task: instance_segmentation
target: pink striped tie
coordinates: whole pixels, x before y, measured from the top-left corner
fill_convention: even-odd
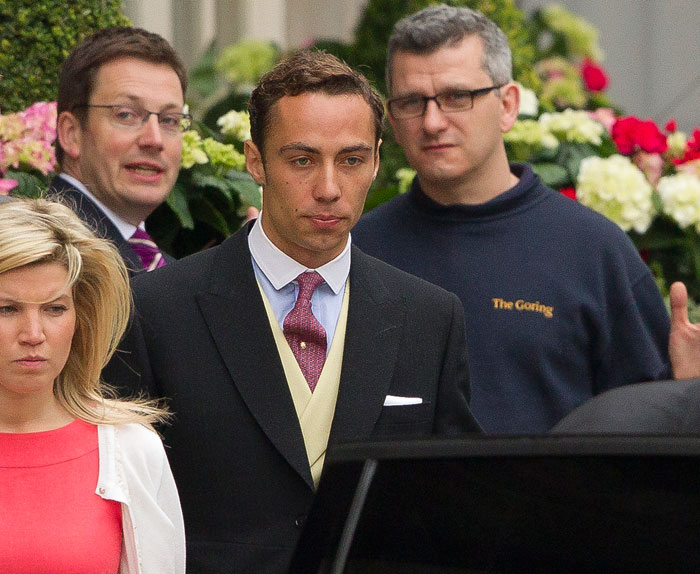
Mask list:
[[[325,330],[313,314],[311,306],[311,297],[316,288],[325,282],[317,272],[304,272],[297,277],[299,290],[295,306],[285,318],[283,324],[284,334],[312,392],[315,388],[325,363],[327,342]]]
[[[146,271],[151,271],[157,268],[164,266],[166,263],[161,252],[149,234],[139,228],[135,232],[128,241],[135,253],[139,256]]]

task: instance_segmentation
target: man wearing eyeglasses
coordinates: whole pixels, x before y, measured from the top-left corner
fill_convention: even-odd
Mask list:
[[[115,243],[132,274],[163,266],[171,258],[161,252],[146,232],[144,221],[168,196],[178,176],[182,147],[182,132],[190,125],[190,117],[183,110],[187,80],[184,66],[168,42],[156,34],[132,27],[113,27],[99,31],[86,39],[72,51],[63,66],[59,77],[56,155],[62,171],[51,183],[51,193],[62,197],[98,233]]]
[[[545,187],[527,164],[509,164],[501,135],[512,127],[518,115],[519,91],[511,79],[511,55],[505,35],[493,22],[471,9],[437,5],[398,21],[389,42],[387,63],[388,113],[396,138],[417,175],[408,192],[366,214],[352,231],[353,241],[366,252],[457,294],[465,309],[472,388],[472,411],[487,433],[545,433],[567,413],[593,395],[613,387],[671,376],[668,361],[669,318],[652,276],[626,235],[609,220]]]

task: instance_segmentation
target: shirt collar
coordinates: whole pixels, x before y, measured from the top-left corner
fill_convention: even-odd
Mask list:
[[[248,236],[249,249],[254,260],[276,290],[280,289],[295,279],[300,274],[310,269],[297,262],[275,246],[265,233],[261,226],[262,211],[254,224]],[[335,294],[339,293],[346,281],[350,270],[351,253],[350,252],[351,240],[349,236],[346,245],[342,252],[331,261],[312,271],[317,271]]]
[[[110,209],[90,192],[82,182],[71,176],[65,173],[60,173],[59,176],[81,192],[97,205],[100,209],[116,227],[124,239],[128,240],[136,232],[137,227],[127,222]],[[145,225],[142,221],[138,227],[145,231]]]

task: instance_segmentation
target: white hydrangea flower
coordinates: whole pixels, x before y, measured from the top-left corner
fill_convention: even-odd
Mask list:
[[[550,113],[543,113],[538,120],[542,126],[562,140],[575,143],[588,143],[599,146],[602,142],[601,136],[605,131],[605,127],[600,123],[592,119],[587,112],[580,110],[567,109],[562,112]]]
[[[209,160],[208,156],[202,148],[202,139],[198,132],[194,130],[189,130],[183,133],[182,143],[181,168],[188,169],[192,167],[196,164],[206,164]]]
[[[515,144],[524,144],[533,148],[544,147],[542,148],[554,149],[559,146],[559,142],[554,134],[536,120],[530,119],[525,119],[521,120],[517,120],[509,131],[503,134],[504,141]]]
[[[581,162],[577,181],[576,192],[578,201],[614,221],[625,231],[632,229],[639,233],[644,233],[649,227],[655,213],[652,197],[653,190],[641,170],[632,163],[629,158],[619,155],[614,155],[608,158],[593,156],[586,158]]]
[[[232,110],[217,119],[217,124],[220,128],[222,134],[230,135],[243,142],[251,138],[250,127],[250,119],[247,111],[240,111]]]
[[[519,115],[523,115],[527,116],[536,117],[538,112],[538,99],[534,91],[525,87],[518,82],[514,82],[518,87],[520,93],[519,108]]]
[[[678,174],[662,177],[657,184],[657,191],[662,201],[663,211],[675,220],[682,229],[694,224],[696,229],[700,233],[700,179],[688,173],[678,173]]]

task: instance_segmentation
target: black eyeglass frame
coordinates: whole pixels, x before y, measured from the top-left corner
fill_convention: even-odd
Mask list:
[[[415,95],[398,97],[387,100],[387,107],[391,115],[396,119],[411,119],[424,116],[427,109],[428,101],[434,101],[440,110],[444,113],[454,113],[473,109],[475,97],[486,94],[494,90],[499,90],[507,84],[502,84],[473,90],[449,90],[430,96]],[[396,114],[393,105],[398,102],[414,98],[422,101],[422,107],[420,113],[406,115],[400,114]],[[441,102],[442,97],[449,94],[463,94],[469,96],[469,105],[460,108],[450,109],[443,109]]]
[[[75,106],[71,109],[88,108],[108,109],[113,110],[116,108],[125,108],[133,110],[134,112],[143,111],[143,113],[140,117],[141,121],[141,127],[146,124],[151,115],[156,115],[160,127],[163,128],[161,121],[161,116],[165,116],[169,115],[180,116],[180,120],[177,130],[170,130],[165,127],[166,131],[172,131],[172,133],[181,133],[188,130],[191,126],[193,121],[191,114],[179,112],[155,112],[147,110],[144,108],[136,108],[132,106],[124,104],[103,105],[93,104],[80,104]],[[182,126],[182,121],[188,122],[186,126]]]

